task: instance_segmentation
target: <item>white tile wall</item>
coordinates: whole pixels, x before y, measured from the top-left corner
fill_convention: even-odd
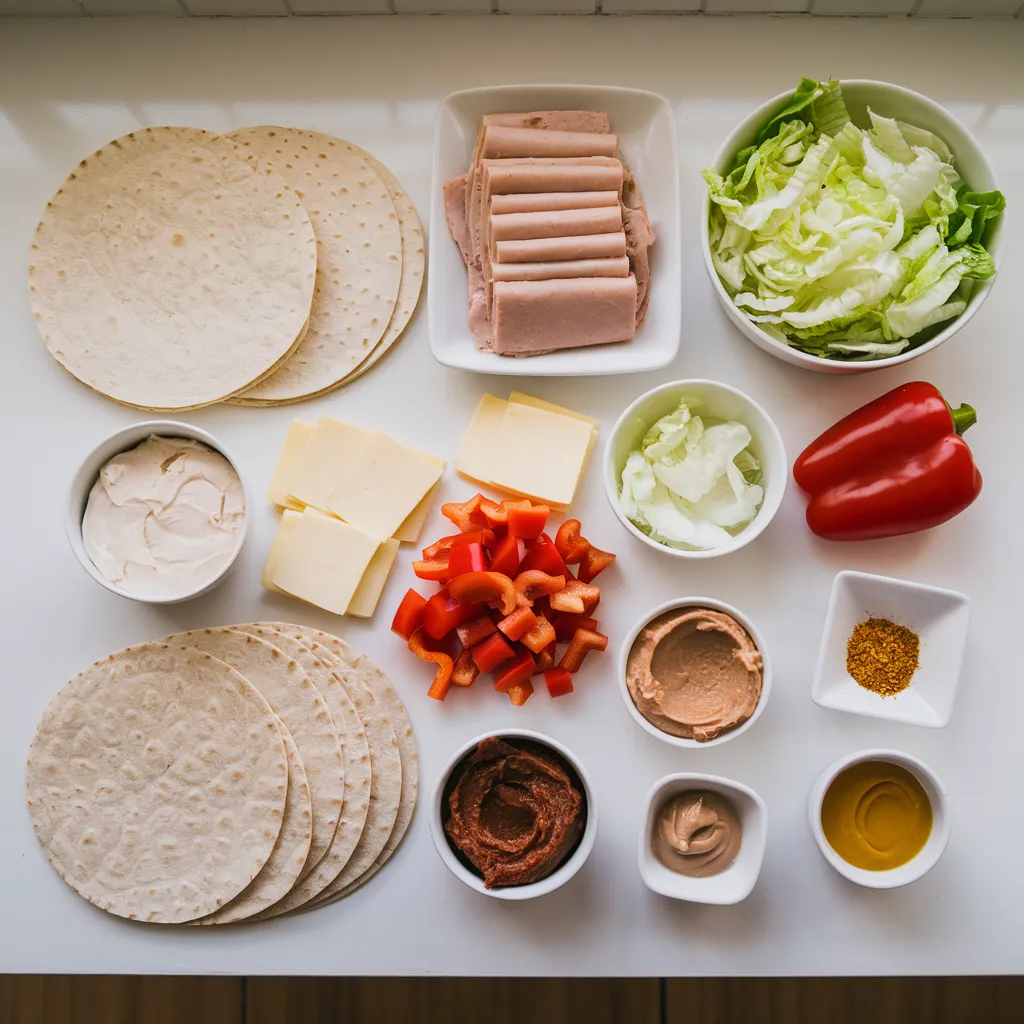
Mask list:
[[[602,8],[604,13],[614,14],[664,12],[697,11],[701,10],[701,0],[603,0]]]
[[[433,14],[437,13],[454,12],[489,13],[492,9],[491,0],[395,0],[395,8],[397,13],[426,13]]]
[[[921,6],[915,13],[920,16],[947,16],[1014,15],[1020,7],[1018,0],[923,0]]]
[[[860,15],[909,14],[913,7],[915,0],[811,0],[811,13],[829,15]],[[961,0],[962,3],[969,3],[971,0]]]
[[[72,0],[0,0],[0,16],[5,15],[72,16],[84,16],[84,11]]]
[[[288,10],[283,0],[181,0],[191,15],[208,16],[217,16],[221,15],[234,16],[284,16],[288,14]]]
[[[177,0],[79,0],[90,14],[98,16],[107,15],[183,15],[186,11]]]
[[[810,0],[707,0],[705,10],[709,13],[774,13],[807,12]]]

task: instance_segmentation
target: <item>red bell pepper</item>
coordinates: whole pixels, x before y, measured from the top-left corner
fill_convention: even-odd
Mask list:
[[[525,544],[523,540],[512,536],[508,536],[496,544],[491,557],[490,570],[514,578],[518,573],[521,561],[525,553]]]
[[[608,644],[608,637],[597,632],[578,628],[559,662],[558,667],[574,673],[579,670],[587,654],[592,650],[604,651]]]
[[[600,599],[600,589],[594,585],[570,578],[563,588],[549,598],[552,611],[583,615],[588,613],[596,607]]]
[[[424,560],[432,560],[448,552],[453,548],[462,544],[479,543],[486,549],[492,549],[495,545],[495,535],[491,529],[482,529],[463,534],[456,534],[443,537],[422,550],[422,556]]]
[[[480,671],[484,673],[491,672],[499,665],[513,657],[516,653],[503,636],[497,632],[471,648],[471,655],[474,662]]]
[[[481,507],[483,496],[478,493],[466,502],[457,503],[453,502],[443,504],[441,508],[442,515],[449,519],[460,531],[464,533],[480,529],[488,528],[490,525]]]
[[[519,707],[523,706],[534,692],[534,688],[532,684],[528,679],[522,682],[509,688],[508,695],[512,706]]]
[[[966,404],[953,411],[933,385],[915,381],[896,388],[848,415],[823,433],[803,451],[794,464],[794,479],[811,497],[805,514],[809,527],[817,535],[829,540],[861,540],[891,537],[930,529],[960,514],[979,496],[983,482],[970,450],[960,435],[977,420],[975,411]]]
[[[543,531],[550,513],[549,506],[542,504],[534,504],[525,499],[520,501],[506,501],[502,503],[506,510],[509,536],[527,540],[537,539]]]
[[[458,600],[467,603],[481,602],[500,609],[503,616],[511,614],[517,606],[516,593],[512,580],[502,574],[491,571],[479,571],[464,574],[451,581],[449,588],[451,595]]]
[[[529,605],[539,597],[552,595],[562,590],[567,584],[564,576],[551,576],[540,570],[528,570],[518,574],[515,579],[514,586],[518,603]]]
[[[562,576],[567,579],[572,576],[554,544],[546,534],[542,534],[540,538],[528,544],[519,568],[520,573],[531,570],[539,570],[551,576]]]
[[[521,651],[514,659],[502,668],[500,673],[496,673],[494,687],[499,692],[509,692],[511,687],[521,685],[529,680],[535,670],[535,662],[531,653],[527,651]]]
[[[391,630],[408,641],[412,634],[422,623],[424,610],[428,601],[413,589],[409,589],[400,603],[393,620]]]
[[[566,613],[560,613],[554,621],[554,629],[556,640],[563,642],[570,641],[578,628],[597,631],[598,621],[594,618],[580,614]]]
[[[449,552],[444,552],[430,559],[418,560],[412,563],[414,574],[421,579],[439,582],[443,582],[448,579],[449,565]]]
[[[455,628],[483,613],[483,606],[476,604],[464,604],[452,597],[447,588],[443,586],[427,603],[423,611],[423,627],[434,640],[442,640]]]
[[[562,696],[573,692],[574,688],[571,673],[563,668],[553,668],[546,670],[543,674],[549,694],[553,698]]]
[[[451,677],[451,684],[456,686],[467,687],[471,685],[479,675],[479,670],[472,659],[472,652],[467,648],[463,648],[455,660]]]
[[[585,556],[592,545],[580,534],[581,526],[580,520],[575,519],[567,519],[559,527],[554,540],[555,547],[562,558],[567,565],[578,564]]]
[[[498,623],[497,627],[509,640],[516,641],[522,639],[524,635],[529,633],[537,624],[537,617],[527,605],[518,608]]]
[[[414,632],[410,638],[408,644],[409,650],[422,660],[433,663],[437,665],[434,680],[428,691],[428,697],[443,701],[451,684],[451,680],[454,664],[452,656],[435,648],[422,627]]]
[[[457,634],[464,647],[472,647],[497,631],[497,626],[488,615],[484,614],[457,626]]]
[[[537,666],[536,671],[543,672],[553,667],[555,662],[555,642],[553,641],[536,654],[535,660]]]
[[[471,572],[479,572],[487,570],[487,561],[482,544],[475,542],[454,545],[448,553],[448,580],[453,579]]]
[[[537,654],[556,641],[556,632],[551,623],[542,615],[535,615],[535,625],[519,637],[520,642],[531,651]]]
[[[606,568],[616,560],[615,554],[590,546],[581,561],[577,573],[578,580],[584,583],[589,583]]]

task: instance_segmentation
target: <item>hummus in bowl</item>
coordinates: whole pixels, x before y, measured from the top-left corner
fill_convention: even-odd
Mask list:
[[[620,657],[620,686],[626,706],[635,720],[652,735],[678,746],[707,746],[725,742],[749,728],[760,714],[769,696],[771,681],[770,668],[763,639],[750,621],[735,608],[710,598],[694,597],[673,600],[653,610],[629,633]]]

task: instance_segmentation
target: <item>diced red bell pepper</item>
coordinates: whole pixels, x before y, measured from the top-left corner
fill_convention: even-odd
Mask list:
[[[472,647],[497,631],[497,627],[493,620],[486,614],[482,615],[457,626],[457,634],[464,647]]]
[[[413,589],[409,589],[400,603],[393,620],[391,628],[393,632],[407,640],[417,628],[422,625],[423,613],[428,601]]]
[[[468,573],[486,571],[488,567],[485,553],[482,544],[476,542],[454,545],[448,553],[448,579],[450,580]]]
[[[534,691],[534,687],[530,681],[526,681],[511,687],[508,691],[510,702],[514,707],[521,707],[525,704]]]
[[[567,565],[579,564],[590,549],[591,545],[580,533],[581,525],[580,521],[576,519],[567,519],[559,527],[554,542],[557,551]]]
[[[600,598],[600,591],[598,587],[571,578],[560,591],[553,594],[549,598],[552,610],[557,611],[583,615],[596,606]]]
[[[519,571],[539,570],[553,576],[562,576],[568,579],[571,575],[554,544],[546,535],[542,534],[537,540],[529,543],[520,565]]]
[[[509,640],[518,641],[537,625],[537,618],[531,609],[526,605],[518,608],[498,623],[497,627]]]
[[[518,638],[524,646],[536,654],[554,642],[556,638],[556,630],[548,620],[542,615],[535,615],[535,624],[531,629],[525,632]]]
[[[555,642],[553,641],[535,656],[537,671],[543,672],[553,667],[555,663]]]
[[[478,604],[465,604],[452,597],[447,588],[443,588],[428,600],[423,612],[423,627],[429,636],[436,640],[441,640],[459,625],[482,614],[483,608]]]
[[[428,696],[437,700],[444,700],[450,686],[454,663],[452,657],[448,654],[435,648],[426,634],[424,629],[420,627],[411,636],[408,643],[410,651],[422,660],[433,663],[437,666],[433,682],[428,691]]]
[[[540,570],[528,570],[518,574],[514,582],[515,593],[520,604],[530,604],[539,597],[552,595],[562,590],[566,585],[566,576],[551,576]]]
[[[542,504],[534,504],[525,499],[520,501],[504,501],[503,505],[507,512],[508,530],[509,536],[530,540],[538,538],[543,531],[550,513],[549,506]]]
[[[446,551],[434,558],[413,562],[413,570],[415,575],[421,579],[439,582],[443,582],[448,579],[449,565],[449,555]]]
[[[500,673],[496,673],[494,687],[499,692],[508,692],[510,688],[528,681],[535,669],[535,662],[531,653],[527,651],[521,651],[514,659],[503,667]]]
[[[563,642],[570,641],[578,628],[582,628],[596,631],[598,624],[597,619],[580,614],[564,613],[558,615],[554,622],[554,630],[557,640]]]
[[[498,542],[492,553],[490,565],[490,570],[513,578],[517,575],[521,561],[525,553],[525,543],[520,539],[512,536],[508,536]]]
[[[500,608],[503,615],[509,615],[517,606],[516,593],[512,579],[502,574],[491,571],[480,571],[463,574],[450,582],[449,590],[452,596],[465,603],[483,603]]]
[[[493,531],[489,529],[483,529],[464,534],[456,534],[443,537],[422,550],[422,556],[424,560],[432,560],[449,551],[454,547],[474,542],[482,544],[485,549],[492,549],[495,544],[495,536]]]
[[[598,632],[585,629],[577,629],[573,637],[558,664],[558,668],[563,668],[570,672],[578,671],[588,653],[593,650],[604,651],[608,644],[608,637]]]
[[[458,503],[446,503],[442,505],[441,512],[447,518],[463,533],[490,527],[490,524],[481,506],[484,499],[482,495],[478,493],[466,502]]]
[[[556,698],[573,692],[574,688],[570,672],[563,668],[554,668],[546,670],[543,674],[546,686],[550,696]]]
[[[590,546],[580,564],[577,573],[578,580],[584,583],[589,583],[616,560],[615,554]]]
[[[472,658],[478,669],[484,673],[490,672],[515,655],[514,651],[502,634],[496,632],[472,648],[471,653]]]
[[[487,524],[492,530],[499,531],[507,528],[507,511],[502,505],[481,495],[479,508]]]
[[[468,687],[473,683],[479,674],[479,670],[472,659],[472,653],[467,646],[459,654],[454,663],[451,679],[452,686]]]

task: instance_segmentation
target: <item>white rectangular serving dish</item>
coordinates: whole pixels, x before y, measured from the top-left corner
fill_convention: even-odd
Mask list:
[[[553,85],[515,85],[467,90],[448,95],[441,104],[435,127],[429,248],[428,313],[431,348],[436,359],[444,365],[484,373],[530,376],[569,376],[631,373],[653,370],[669,365],[679,350],[681,323],[681,254],[678,162],[674,117],[671,106],[662,96],[646,91],[605,86]],[[459,250],[449,234],[444,211],[442,184],[468,170],[481,116],[486,113],[528,111],[544,109],[590,109],[608,112],[613,132],[619,135],[621,153],[635,173],[657,238],[651,249],[651,298],[646,316],[633,341],[559,351],[534,357],[514,358],[479,350],[467,322],[467,274]]]

